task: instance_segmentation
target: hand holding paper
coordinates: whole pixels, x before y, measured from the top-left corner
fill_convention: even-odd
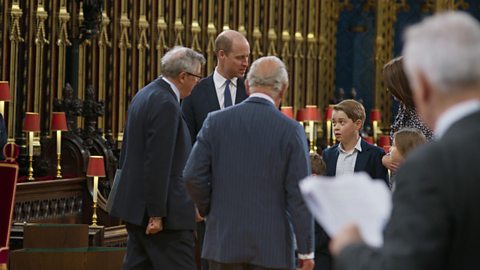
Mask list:
[[[385,224],[390,216],[391,208],[391,194],[388,188],[383,181],[372,180],[366,173],[356,173],[352,175],[346,175],[338,177],[332,177],[312,176],[305,179],[300,183],[300,188],[306,203],[312,213],[316,219],[330,236],[333,236],[346,226],[353,223],[358,225],[363,239],[368,244],[372,246],[378,247],[383,244],[383,236],[382,232]]]

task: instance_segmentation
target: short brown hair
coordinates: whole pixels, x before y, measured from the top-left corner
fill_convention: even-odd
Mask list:
[[[414,103],[412,95],[412,91],[410,87],[409,83],[403,68],[403,57],[401,56],[391,60],[386,64],[384,66],[382,72],[383,77],[383,81],[387,90],[397,99],[406,106],[410,108],[414,108]]]
[[[326,165],[322,157],[317,153],[314,152],[309,154],[310,156],[311,165],[312,169],[312,174],[319,175],[324,175],[326,171]]]
[[[337,104],[333,106],[333,110],[339,111],[343,111],[348,117],[349,118],[353,120],[353,122],[358,121],[356,120],[361,120],[363,126],[366,116],[365,110],[362,104],[359,102],[355,100],[351,99],[346,99]]]
[[[417,147],[427,142],[425,135],[418,129],[414,128],[403,128],[398,131],[394,133],[395,146],[400,154],[405,158],[407,154]]]

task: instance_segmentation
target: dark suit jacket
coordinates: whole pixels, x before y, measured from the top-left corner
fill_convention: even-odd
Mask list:
[[[201,80],[193,89],[191,95],[186,98],[182,101],[182,110],[191,135],[192,145],[195,141],[198,133],[201,128],[208,113],[214,111],[219,110],[220,108],[213,79],[213,73],[211,75]],[[237,89],[235,101],[236,105],[247,98],[247,96],[243,79],[239,78],[237,80]]]
[[[246,263],[271,268],[292,269],[294,265],[293,231],[295,234],[299,253],[313,253],[313,219],[302,199],[298,184],[300,180],[310,174],[310,163],[304,130],[297,122],[286,117],[270,101],[257,97],[251,97],[238,105],[209,114],[198,136],[184,171],[187,187],[201,214],[207,216],[205,239],[202,258],[222,263]]]
[[[361,145],[362,151],[358,153],[354,169],[355,172],[363,171],[368,173],[373,179],[383,179],[388,186],[388,173],[387,169],[383,166],[382,162],[382,158],[385,154],[384,150],[376,146],[370,144],[362,140]],[[336,172],[337,162],[340,150],[338,149],[339,143],[333,146],[324,150],[323,153],[323,157],[327,167],[326,176],[335,176]]]
[[[362,245],[352,245],[343,250],[338,259],[338,269],[369,269],[374,270],[407,269],[412,270],[437,269],[466,270],[479,268],[480,238],[480,169],[478,161],[480,157],[480,112],[476,112],[458,121],[451,126],[440,140],[421,147],[409,155],[405,162],[399,169],[396,177],[396,189],[393,195],[393,205],[392,214],[384,234],[384,246],[380,249],[375,249]]]
[[[137,93],[130,104],[122,149],[121,164],[122,171],[110,214],[130,223],[142,226],[146,224],[147,218],[153,216],[164,217],[164,228],[177,230],[182,229],[193,230],[195,226],[194,215],[194,205],[186,190],[182,175],[182,171],[191,149],[191,143],[188,129],[182,117],[181,108],[173,91],[167,82],[159,78],[146,86]]]

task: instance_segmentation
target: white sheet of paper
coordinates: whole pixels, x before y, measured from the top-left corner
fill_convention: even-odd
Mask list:
[[[350,175],[345,175],[337,177],[311,176],[306,178],[300,182],[300,188],[306,203],[308,207],[316,219],[330,236],[334,235],[348,224],[354,223],[358,225],[363,239],[368,244],[372,246],[378,247],[383,244],[383,229],[390,216],[392,204],[390,191],[383,181],[372,180],[368,174],[363,172]]]

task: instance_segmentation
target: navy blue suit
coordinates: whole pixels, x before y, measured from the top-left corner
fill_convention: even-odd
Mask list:
[[[192,141],[192,145],[195,141],[196,137],[202,126],[207,114],[213,111],[220,110],[220,104],[219,104],[215,86],[213,79],[213,73],[207,77],[201,80],[193,89],[191,95],[185,98],[182,102],[182,109],[184,117],[189,129]],[[237,80],[235,104],[239,104],[248,97],[246,93],[245,87],[243,79],[239,78]]]
[[[357,157],[354,169],[354,172],[366,172],[374,179],[381,179],[385,181],[388,186],[388,173],[387,169],[383,166],[382,162],[382,158],[385,154],[384,150],[376,146],[370,144],[362,140],[361,145],[362,151],[357,153]],[[326,165],[326,176],[335,176],[336,172],[337,162],[340,150],[338,149],[339,143],[333,146],[324,150],[322,154]]]
[[[298,184],[300,180],[310,174],[310,163],[304,130],[297,122],[286,117],[270,101],[257,97],[251,97],[240,104],[209,114],[198,136],[184,171],[187,187],[201,214],[207,216],[205,240],[202,258],[225,264],[243,263],[268,268],[294,269],[294,254],[293,235],[295,234],[298,252],[305,254],[313,252],[313,219],[302,198]]]
[[[146,86],[137,93],[130,104],[120,160],[121,175],[112,204],[111,215],[120,218],[126,222],[129,235],[127,246],[127,253],[124,265],[125,269],[148,269],[152,266],[156,269],[194,269],[193,231],[195,227],[195,215],[193,202],[187,193],[182,176],[183,169],[191,149],[191,141],[187,126],[183,119],[180,105],[174,92],[165,80],[158,78]],[[162,217],[163,231],[153,235],[145,235],[145,229],[149,217]]]

